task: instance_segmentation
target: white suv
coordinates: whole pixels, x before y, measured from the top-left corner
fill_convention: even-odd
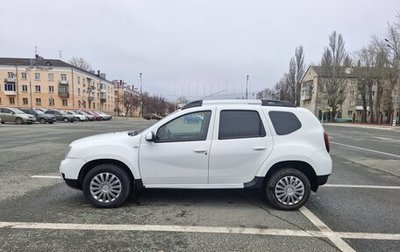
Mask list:
[[[332,169],[332,163],[329,153],[329,143],[327,135],[317,118],[308,110],[295,107],[285,102],[261,100],[205,100],[190,103],[180,110],[173,113],[142,131],[118,132],[93,136],[77,140],[70,144],[70,151],[60,165],[60,171],[65,181],[69,186],[83,190],[85,197],[96,207],[117,207],[124,203],[129,196],[144,188],[220,189],[225,188],[261,188],[272,206],[284,210],[298,209],[308,200],[311,190],[316,191],[319,185],[325,184]]]

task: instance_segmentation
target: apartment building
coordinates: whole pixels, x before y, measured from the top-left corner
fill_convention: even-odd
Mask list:
[[[400,100],[399,99],[400,90],[399,83],[395,86],[393,90],[387,89],[388,85],[388,80],[382,80],[379,74],[372,71],[364,67],[351,67],[342,69],[338,76],[343,79],[346,87],[345,94],[345,98],[342,103],[338,105],[337,112],[336,121],[346,121],[361,122],[364,116],[368,118],[371,109],[367,105],[367,115],[364,115],[364,111],[361,92],[359,86],[368,79],[373,81],[369,83],[372,89],[372,98],[375,121],[379,122],[383,122],[395,115],[399,121],[399,114],[398,109]],[[314,113],[320,119],[329,120],[331,108],[328,105],[326,94],[322,87],[321,83],[325,77],[320,66],[309,66],[302,78],[300,106],[308,109]],[[376,80],[380,80],[381,84],[380,91],[378,87]],[[368,94],[364,97],[369,100]],[[380,92],[379,97],[379,101],[377,93]],[[385,109],[389,107],[391,110]]]
[[[140,93],[133,85],[129,85],[121,80],[114,80],[113,82],[115,89],[114,88],[115,96],[115,114],[117,115],[124,116],[139,117],[141,116],[140,97]]]
[[[36,54],[36,58],[0,58],[0,84],[0,106],[5,107],[38,108],[77,109],[92,109],[101,110],[108,113],[113,113],[115,107],[114,86],[111,82],[107,80],[105,74],[86,71],[60,60],[54,59],[45,59]]]

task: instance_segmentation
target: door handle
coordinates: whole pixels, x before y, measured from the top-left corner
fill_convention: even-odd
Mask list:
[[[194,153],[204,153],[208,151],[205,149],[196,149],[192,151],[196,152]]]
[[[257,147],[253,147],[253,150],[258,151],[265,150],[268,148],[264,146],[255,146]]]

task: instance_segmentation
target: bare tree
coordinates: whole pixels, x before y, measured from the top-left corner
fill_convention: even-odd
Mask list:
[[[303,48],[304,47],[300,46],[295,49],[295,56],[291,58],[290,62],[289,63],[289,72],[287,73],[286,80],[288,85],[287,90],[288,88],[287,99],[297,106],[301,105],[300,104],[301,84],[301,79],[303,75],[305,70],[304,61],[304,55]]]
[[[91,66],[90,63],[83,58],[81,57],[72,57],[69,61],[70,64],[87,71],[89,71],[91,70]]]
[[[131,113],[133,109],[138,107],[140,103],[140,101],[139,96],[134,93],[127,90],[125,90],[124,93],[124,97],[123,104],[125,108],[125,114],[126,116]]]
[[[367,46],[356,52],[357,65],[360,69],[358,79],[358,85],[357,83],[358,92],[361,97],[362,104],[363,110],[362,122],[366,123],[368,115],[367,108],[369,108],[369,116],[368,120],[370,123],[374,122],[374,114],[373,91],[373,87],[374,83],[377,83],[378,75],[376,75],[375,66],[375,55],[374,50],[372,45]]]
[[[345,43],[341,34],[337,35],[335,30],[329,37],[329,46],[325,48],[321,62],[321,69],[323,78],[321,78],[321,88],[324,95],[328,102],[328,104],[332,109],[332,115],[330,119],[331,121],[336,118],[337,112],[337,106],[343,103],[346,96],[346,80],[344,71],[345,63],[345,59],[349,57],[345,49]]]

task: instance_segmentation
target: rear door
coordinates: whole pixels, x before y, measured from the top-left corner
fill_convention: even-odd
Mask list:
[[[248,182],[252,180],[263,163],[272,151],[273,144],[273,140],[262,112],[261,108],[256,107],[253,109],[235,109],[222,107],[217,110],[217,117],[214,132],[214,137],[210,152],[209,181],[210,184],[240,184]]]

